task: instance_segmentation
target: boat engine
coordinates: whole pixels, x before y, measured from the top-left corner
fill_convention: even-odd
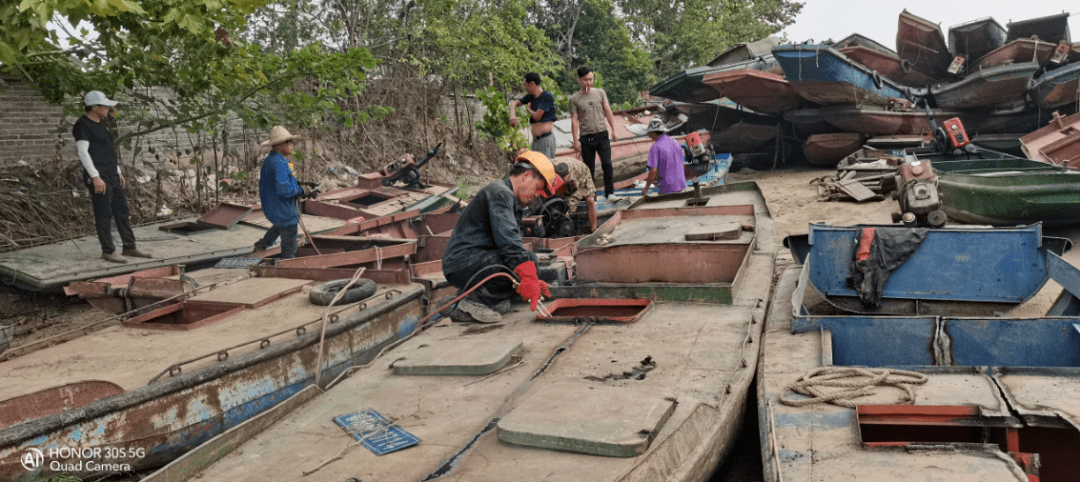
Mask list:
[[[415,161],[412,155],[407,153],[397,160],[385,166],[379,173],[384,176],[381,180],[382,186],[392,186],[398,182],[404,183],[404,189],[425,189],[429,187],[422,182],[419,170],[431,159],[436,155],[438,150],[442,143],[441,142],[430,150],[427,153],[421,160]]]
[[[684,147],[685,167],[686,175],[688,178],[700,176],[709,172],[712,163],[715,159],[715,153],[712,147],[704,142],[701,137],[698,130],[690,133],[685,136],[686,143]]]
[[[942,205],[937,188],[937,179],[928,160],[917,160],[904,163],[900,167],[896,176],[897,191],[893,194],[900,207],[900,211],[892,214],[893,222],[913,226],[943,227],[948,218],[941,209]]]
[[[576,222],[567,215],[568,203],[564,197],[553,197],[540,202],[539,198],[530,204],[528,211],[522,219],[521,226],[523,236],[542,238],[557,238],[574,236],[577,229]]]

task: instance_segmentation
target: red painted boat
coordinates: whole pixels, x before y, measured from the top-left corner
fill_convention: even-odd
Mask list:
[[[751,69],[743,69],[734,71],[721,72],[704,76],[702,81],[716,89],[723,96],[736,103],[756,111],[772,115],[781,115],[786,111],[796,107],[799,102],[799,98],[791,86],[782,75]]]
[[[1054,164],[1063,164],[1075,168],[1080,168],[1080,113],[1064,117],[1055,112],[1053,118],[1048,125],[1020,138],[1024,154],[1031,159]]]
[[[866,138],[863,134],[855,133],[830,133],[813,135],[808,138],[804,144],[803,151],[807,161],[814,165],[825,167],[834,167],[844,158],[861,148]]]
[[[832,106],[820,109],[820,115],[828,120],[830,124],[845,132],[854,132],[877,136],[882,135],[922,135],[932,131],[925,110],[916,110],[898,111],[876,106]],[[932,111],[935,119],[946,119],[958,116],[959,112],[936,110]]]
[[[755,151],[765,146],[775,139],[779,131],[778,127],[774,124],[756,124],[748,122],[740,122],[723,130],[711,132],[711,144],[717,152],[743,153]]]
[[[935,77],[943,77],[953,59],[939,25],[910,13],[905,9],[899,16],[897,35],[896,40],[898,57],[910,61],[913,69]]]
[[[1023,38],[1013,40],[1001,47],[992,51],[975,61],[967,70],[974,71],[1009,63],[1026,62],[1036,62],[1040,66],[1045,65],[1057,46],[1057,44],[1035,39]]]

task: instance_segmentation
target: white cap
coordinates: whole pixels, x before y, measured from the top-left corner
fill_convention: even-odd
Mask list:
[[[87,106],[103,105],[106,106],[114,106],[118,104],[118,102],[107,98],[103,92],[95,90],[87,93],[84,98],[85,104]]]

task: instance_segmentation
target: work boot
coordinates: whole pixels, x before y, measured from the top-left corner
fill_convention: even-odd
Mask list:
[[[121,251],[123,256],[142,258],[152,258],[151,255],[141,251],[136,248],[125,248]]]
[[[261,252],[267,250],[267,247],[266,247],[262,245],[258,242],[257,241],[254,245],[253,249],[253,253]]]
[[[127,259],[118,254],[115,251],[111,253],[103,253],[101,257],[104,260],[115,263],[123,264],[127,264]]]
[[[501,315],[505,314],[509,312],[511,308],[511,302],[509,298],[507,298],[497,303],[494,307],[494,311]]]
[[[482,323],[497,323],[502,321],[502,315],[481,303],[467,298],[458,301],[457,309],[468,314],[476,321]]]

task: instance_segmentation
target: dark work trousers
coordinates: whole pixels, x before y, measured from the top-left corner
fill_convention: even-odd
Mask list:
[[[611,158],[611,145],[607,130],[595,134],[582,135],[579,139],[581,146],[580,152],[583,163],[589,168],[591,174],[595,179],[595,154],[599,154],[603,175],[605,194],[608,197],[614,194],[613,177],[613,168]]]
[[[129,222],[128,201],[126,191],[121,184],[119,176],[100,176],[106,187],[105,192],[100,194],[94,192],[92,181],[89,186],[95,220],[96,231],[102,248],[102,252],[106,254],[113,253],[116,249],[112,236],[111,227],[114,221],[125,249],[132,249],[136,247],[136,239]]]
[[[290,226],[284,226],[272,225],[258,244],[264,247],[271,247],[280,235],[281,241],[281,253],[279,257],[282,259],[292,259],[296,257],[297,247],[298,225],[295,224]]]
[[[455,271],[444,274],[448,282],[459,289],[459,293],[464,292],[490,275],[499,272],[512,273],[513,267],[505,266],[505,262],[499,255],[497,251],[479,251],[461,267],[455,267]],[[492,279],[470,294],[469,298],[480,302],[489,307],[494,308],[497,303],[503,300],[511,298],[516,292],[511,281],[505,277],[500,276]]]

